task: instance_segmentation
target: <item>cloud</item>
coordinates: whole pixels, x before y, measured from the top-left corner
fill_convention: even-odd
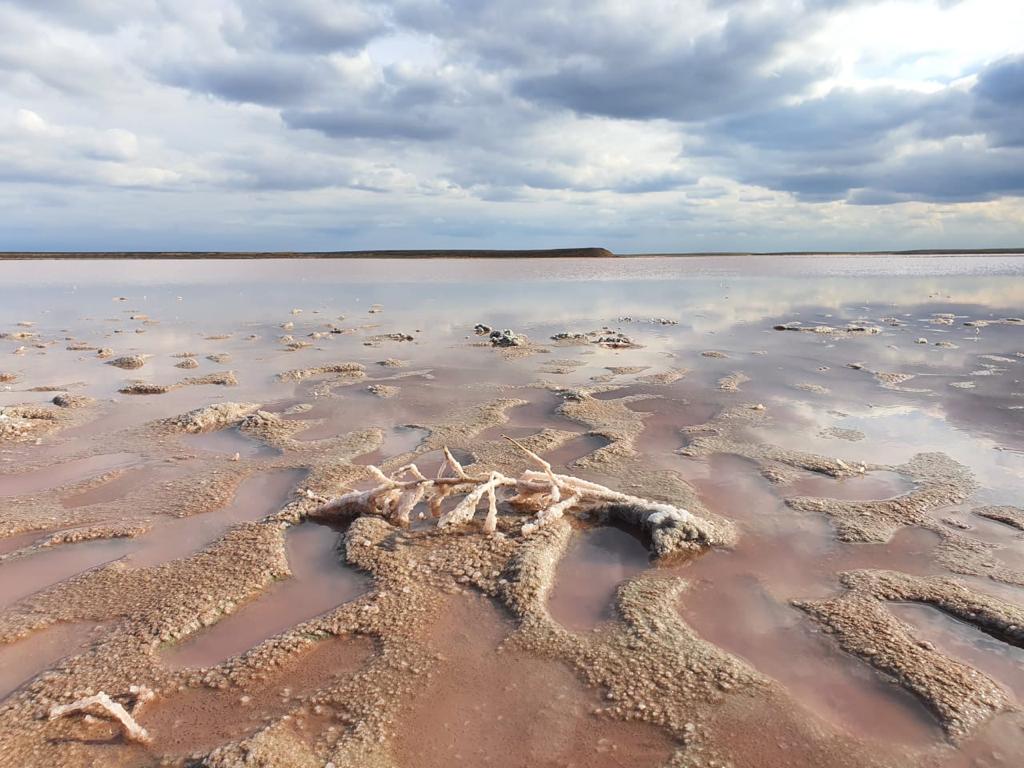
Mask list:
[[[67,212],[55,224],[111,238],[122,207],[152,205],[160,209],[161,243],[192,221],[213,244],[264,232],[290,247],[437,245],[474,239],[496,245],[570,243],[588,233],[623,250],[813,247],[826,231],[832,248],[888,238],[910,247],[951,231],[984,246],[1017,241],[1024,192],[1024,49],[1008,30],[1024,15],[1000,0],[905,0],[897,6],[872,0],[628,0],[551,0],[541,5],[503,0],[203,0],[7,0],[0,16],[0,231],[31,233],[32,201]],[[900,28],[921,29],[895,49],[878,41],[878,20],[897,13]],[[148,217],[140,206],[132,209],[143,240]]]
[[[160,75],[163,81],[201,94],[214,96],[229,101],[274,106],[283,106],[301,101],[321,88],[323,77],[322,68],[299,60],[269,59],[256,55],[252,56],[237,56],[225,61],[209,62],[177,63],[164,67]]]
[[[315,130],[335,138],[375,138],[384,140],[407,139],[422,141],[437,140],[451,136],[454,132],[453,127],[433,124],[414,115],[404,115],[391,112],[361,112],[345,110],[284,111],[282,117],[290,128]]]
[[[1024,146],[1024,54],[1004,58],[987,67],[979,74],[977,84],[973,90],[976,99],[972,115],[986,126],[993,144],[997,146]]]

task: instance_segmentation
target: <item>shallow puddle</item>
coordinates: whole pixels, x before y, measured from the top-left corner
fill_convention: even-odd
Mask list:
[[[19,557],[0,564],[0,607],[6,607],[17,601],[57,583],[96,567],[120,558],[133,548],[134,542],[124,538],[95,540],[55,546],[30,555]]]
[[[148,567],[185,557],[198,551],[221,536],[232,526],[241,522],[254,521],[276,512],[287,503],[304,474],[302,470],[276,470],[247,478],[240,485],[231,503],[221,509],[156,524],[153,529],[137,539],[128,562],[135,567]]]
[[[741,526],[741,536],[734,550],[715,550],[693,559],[677,571],[692,584],[679,603],[684,620],[702,637],[749,662],[756,669],[782,683],[798,702],[855,735],[911,744],[928,744],[942,736],[935,722],[917,700],[875,673],[869,666],[843,653],[790,603],[791,599],[821,597],[840,592],[838,572],[860,567],[892,568],[913,573],[930,573],[938,570],[930,557],[939,536],[922,529],[903,529],[888,544],[846,544],[836,541],[831,526],[820,516],[799,514],[787,508],[751,463],[735,457],[714,457],[704,478],[695,480],[703,502],[714,512],[735,520]]]
[[[30,532],[18,534],[0,539],[0,555],[4,555],[30,545],[38,539],[45,535],[45,531],[32,531]]]
[[[349,636],[324,639],[269,671],[261,681],[242,687],[232,686],[224,689],[198,688],[175,693],[146,706],[139,720],[153,735],[153,749],[160,753],[176,755],[209,750],[219,745],[251,735],[270,721],[287,713],[296,706],[294,699],[328,687],[334,682],[358,669],[371,655],[374,646],[368,639]]]
[[[552,617],[569,629],[580,631],[587,630],[614,616],[614,599],[617,586],[651,566],[649,552],[642,542],[629,532],[615,527],[602,526],[576,532],[558,566],[548,605]]]
[[[126,469],[111,480],[79,493],[61,499],[61,505],[68,509],[96,504],[107,503],[122,498],[137,489],[156,484],[171,478],[184,476],[191,468],[181,465],[150,465],[141,467]]]
[[[104,625],[90,622],[56,624],[35,632],[16,642],[0,646],[0,701],[66,656],[79,652],[96,639],[97,631]]]
[[[898,617],[913,627],[915,637],[919,640],[930,642],[938,652],[965,663],[988,675],[1014,695],[1018,702],[1024,702],[1024,650],[999,640],[966,623],[928,605],[898,602],[888,604],[888,609]]]
[[[388,459],[413,451],[430,434],[427,430],[414,427],[398,426],[385,430],[383,443],[380,447],[372,452],[356,458],[353,463],[361,465],[379,464]]]
[[[164,663],[173,668],[212,666],[248,650],[263,641],[300,623],[324,613],[356,597],[368,588],[370,579],[345,565],[338,549],[340,532],[327,526],[306,523],[293,527],[286,535],[286,548],[292,577],[273,584],[262,594],[180,644],[166,648],[162,655]]]
[[[594,435],[582,434],[577,437],[572,438],[553,450],[545,452],[541,455],[552,464],[556,471],[572,474],[572,466],[575,461],[609,444],[607,439]]]
[[[599,691],[586,688],[566,666],[498,647],[511,630],[511,625],[493,604],[477,596],[456,598],[437,626],[431,643],[443,657],[441,673],[433,676],[398,729],[394,752],[398,765],[422,768],[447,768],[458,765],[503,768],[585,766],[589,768],[653,768],[664,765],[676,746],[664,732],[647,724],[599,718],[591,713],[601,702]]]
[[[115,469],[129,466],[138,462],[138,457],[125,453],[98,455],[66,462],[49,467],[19,474],[12,473],[0,474],[0,497],[5,497],[32,494],[85,480]]]
[[[859,476],[837,479],[813,473],[804,474],[795,481],[785,487],[785,494],[790,497],[800,496],[830,498],[851,501],[884,500],[899,496],[913,489],[914,485],[911,481],[895,472],[887,471],[875,471]]]
[[[199,434],[188,434],[181,437],[183,444],[200,451],[228,456],[238,455],[248,458],[277,455],[277,450],[265,444],[244,435],[237,429],[223,429]]]
[[[697,584],[684,594],[681,604],[684,620],[703,638],[749,662],[755,669],[781,683],[799,704],[855,736],[916,745],[927,745],[940,740],[942,735],[937,723],[917,700],[859,660],[844,653],[801,612],[771,595],[754,575],[743,578],[734,578],[727,583],[711,582]]]

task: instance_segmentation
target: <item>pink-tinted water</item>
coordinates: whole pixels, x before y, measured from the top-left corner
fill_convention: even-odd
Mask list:
[[[380,447],[372,452],[356,458],[353,463],[363,465],[378,464],[388,459],[413,451],[429,433],[425,430],[413,427],[397,426],[385,431],[384,440]]]
[[[89,622],[56,624],[33,633],[27,637],[6,645],[0,645],[0,701],[43,671],[49,669],[59,660],[81,650],[94,640],[103,625]]]
[[[613,616],[613,601],[616,589],[620,584],[650,567],[650,554],[644,544],[634,536],[619,528],[602,526],[577,532],[559,564],[554,585],[549,598],[548,608],[554,618],[569,629],[581,631],[590,629]]]
[[[932,643],[937,651],[952,658],[962,661],[988,675],[1012,694],[1018,702],[1024,702],[1024,649],[1012,645],[992,637],[973,626],[929,606],[915,603],[890,603],[887,607],[899,618],[913,627],[915,638]]]
[[[285,540],[292,577],[269,586],[261,595],[180,644],[165,649],[162,655],[164,663],[174,668],[210,666],[247,651],[264,640],[302,622],[317,616],[356,597],[368,587],[369,579],[344,565],[339,549],[339,532],[326,526],[307,523],[290,529]]]
[[[836,542],[826,521],[789,511],[751,463],[733,457],[714,458],[707,478],[696,482],[702,500],[712,511],[738,522],[742,534],[736,549],[715,551],[694,559],[679,571],[692,584],[681,600],[682,617],[704,638],[741,657],[763,673],[781,682],[800,703],[856,735],[912,744],[933,743],[940,735],[936,723],[916,700],[875,673],[870,667],[840,651],[804,614],[790,604],[792,599],[822,597],[838,591],[837,572],[857,567],[886,567],[929,574],[937,569],[929,556],[939,537],[920,530],[903,531],[887,545],[844,545]]]
[[[200,451],[222,455],[232,456],[236,453],[243,457],[254,457],[264,455],[275,455],[276,450],[260,442],[247,437],[235,429],[225,429],[205,433],[184,435],[182,439],[186,445]]]
[[[288,501],[304,474],[301,470],[277,470],[249,477],[241,483],[231,503],[220,509],[193,516],[157,523],[152,530],[138,539],[129,557],[129,563],[135,567],[150,567],[193,554],[218,538],[236,523],[257,520],[276,512]]]
[[[0,555],[8,554],[31,544],[36,540],[44,535],[42,531],[33,531],[0,539]]]
[[[801,496],[830,498],[853,501],[868,500],[881,500],[895,497],[914,489],[914,484],[903,476],[891,471],[873,471],[866,474],[847,478],[837,479],[814,473],[803,474],[786,488],[786,495],[793,497]]]
[[[502,768],[585,766],[589,768],[653,768],[664,765],[675,746],[662,730],[642,723],[600,718],[591,713],[601,704],[597,692],[581,683],[570,669],[561,664],[500,648],[501,641],[512,632],[511,624],[494,605],[480,597],[458,597],[438,622],[430,643],[441,656],[440,668],[420,693],[399,730],[394,748],[398,764],[423,768],[449,768],[455,766]]]
[[[166,464],[160,465],[150,464],[145,466],[128,468],[112,479],[99,485],[61,499],[62,506],[69,509],[96,504],[102,504],[117,500],[140,488],[151,486],[162,481],[186,474],[195,467],[181,464]]]
[[[114,469],[130,466],[138,462],[138,456],[126,453],[104,454],[73,460],[42,469],[18,474],[14,473],[0,474],[0,497],[6,497],[31,494],[84,480]]]
[[[280,666],[275,666],[261,676],[261,680],[247,684],[245,688],[232,686],[224,689],[203,688],[187,689],[155,702],[144,709],[139,719],[153,737],[153,748],[160,753],[179,755],[208,750],[219,745],[252,734],[271,720],[287,713],[296,706],[295,699],[329,687],[359,668],[372,653],[373,646],[367,639],[349,636],[328,638],[317,642],[301,654],[290,657]]]
[[[21,599],[75,575],[120,558],[132,549],[134,543],[129,539],[102,539],[70,544],[64,544],[0,563],[0,607],[6,607]]]

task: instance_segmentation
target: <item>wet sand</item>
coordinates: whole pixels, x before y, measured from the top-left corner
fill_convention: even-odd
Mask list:
[[[975,256],[884,263],[873,259],[655,259],[479,261],[209,262],[61,262],[9,262],[0,295],[0,621],[0,765],[240,765],[353,766],[531,765],[644,766],[1011,766],[1024,750],[1024,532],[1024,335],[1022,266],[1011,258]],[[433,479],[450,451],[472,476],[537,469],[505,435],[527,444],[559,472],[692,515],[693,528],[661,529],[625,504],[601,506],[525,530],[530,515],[499,491],[494,533],[485,531],[486,498],[471,521],[438,530],[461,496],[411,507],[408,527],[380,508],[325,516],[324,500],[381,483],[369,465],[390,473],[411,462]],[[152,741],[133,745],[105,716],[46,718],[50,706],[103,690],[132,710],[139,685],[155,693],[135,711]],[[138,380],[151,390],[212,374],[220,381],[143,396],[119,392]],[[506,347],[473,330],[477,323],[513,332]],[[126,371],[106,362],[136,356],[143,365]]]

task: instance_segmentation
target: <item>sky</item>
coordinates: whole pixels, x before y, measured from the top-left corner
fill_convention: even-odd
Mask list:
[[[618,253],[1024,247],[1024,3],[1016,0],[392,0],[0,0],[0,250],[317,250],[605,246]]]

